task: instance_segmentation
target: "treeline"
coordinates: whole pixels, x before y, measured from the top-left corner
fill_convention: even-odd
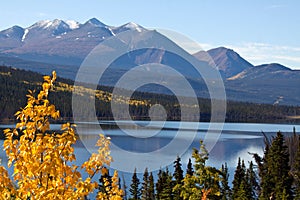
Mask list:
[[[26,104],[26,95],[29,90],[39,90],[43,79],[41,74],[33,72],[27,71],[1,66],[0,69],[0,121],[13,121],[15,118],[14,113]],[[268,123],[299,123],[299,119],[288,119],[287,116],[295,116],[300,115],[300,108],[296,106],[275,106],[267,104],[261,104],[227,101],[227,107],[226,122],[250,122],[257,123],[261,122]],[[133,103],[129,105],[130,113],[132,118],[138,120],[149,120],[149,110],[151,105],[158,104],[163,105],[167,112],[167,120],[180,120],[182,113],[176,97],[171,95],[166,95],[141,92],[134,92],[131,98],[132,101],[145,102],[147,103]],[[69,120],[72,119],[72,91],[73,81],[65,79],[58,78],[58,83],[64,86],[57,86],[61,88],[51,93],[49,98],[57,107],[61,113],[61,120],[65,119]],[[112,119],[111,107],[111,103],[108,99],[101,96],[101,98],[95,98],[96,115],[101,119]],[[210,110],[211,103],[209,99],[199,98],[200,121],[210,121]],[[98,86],[98,91],[111,95],[113,87]],[[191,121],[196,120],[191,116],[189,116]],[[84,114],[84,105],[82,111]],[[196,109],[192,107],[188,109]]]
[[[262,157],[254,153],[252,153],[256,163],[251,162],[247,164],[239,157],[231,188],[229,182],[229,175],[226,163],[222,165],[221,170],[206,164],[209,156],[202,142],[199,150],[194,148],[192,156],[193,163],[190,158],[187,167],[186,172],[183,171],[181,161],[179,157],[174,161],[174,172],[172,173],[167,169],[158,171],[157,178],[155,182],[151,171],[150,174],[146,168],[141,181],[138,177],[136,171],[134,171],[129,189],[129,194],[125,194],[124,199],[137,200],[203,200],[207,199],[214,200],[272,200],[300,200],[300,137],[294,132],[294,136],[286,137],[279,131],[276,136],[271,139],[265,138],[265,149]]]

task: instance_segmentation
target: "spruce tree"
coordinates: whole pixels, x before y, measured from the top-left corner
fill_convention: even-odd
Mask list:
[[[187,166],[186,174],[190,174],[188,175],[193,176],[194,170],[193,169],[193,165],[190,158],[189,159]]]
[[[175,180],[176,185],[177,184],[181,184],[183,179],[183,171],[181,166],[182,166],[180,157],[178,155],[176,161],[174,161],[174,172],[173,176]]]
[[[128,199],[127,188],[126,182],[125,179],[124,174],[122,174],[122,187],[119,188],[123,188],[122,189],[124,192],[123,200],[127,200]]]
[[[257,163],[259,168],[260,184],[261,192],[260,190],[259,198],[264,200],[273,199],[286,199],[288,200],[293,199],[293,195],[292,184],[293,180],[290,174],[289,157],[288,149],[285,143],[285,139],[281,132],[278,132],[275,138],[270,142],[265,135],[265,142],[266,146],[265,148],[264,157],[262,158],[256,154],[253,155]]]
[[[149,176],[148,169],[146,168],[143,175],[143,180],[141,192],[141,199],[144,200],[148,200],[149,198]]]
[[[169,172],[168,168],[167,167],[165,172],[164,170],[162,173],[162,178],[163,182],[162,189],[160,196],[160,199],[165,200],[173,200],[173,185],[172,176]]]
[[[238,164],[235,171],[234,178],[232,184],[233,184],[232,195],[232,196],[234,200],[237,196],[239,190],[243,179],[244,179],[245,173],[243,170],[241,162],[241,158],[239,156],[238,160]]]
[[[137,168],[135,168],[132,178],[132,182],[130,186],[130,189],[129,189],[131,197],[130,199],[133,200],[139,200],[141,196],[141,189],[139,188],[140,182],[137,176],[136,169]]]
[[[156,185],[156,199],[160,200],[161,198],[161,194],[163,189],[163,185],[165,181],[165,180],[162,179],[165,178],[161,175],[163,175],[163,171],[160,169],[158,173],[158,177]]]
[[[255,191],[257,190],[258,184],[256,180],[256,175],[253,169],[253,163],[251,160],[248,170],[246,167],[244,161],[239,158],[237,167],[235,173],[233,183],[233,191],[232,198],[235,199],[242,199],[253,200],[257,198],[257,195]]]
[[[250,174],[248,172],[249,169],[246,169],[245,174],[244,180],[243,178],[241,185],[242,184],[243,186],[241,187],[245,188],[245,196],[243,197],[247,197],[248,200],[254,200],[253,192],[252,187],[250,183]]]
[[[273,195],[273,188],[275,187],[273,182],[272,181],[272,177],[270,173],[269,172],[269,164],[268,162],[270,154],[271,141],[268,138],[263,131],[264,138],[265,148],[263,157],[259,156],[257,153],[253,153],[253,156],[258,167],[259,171],[260,182],[259,186],[260,185],[258,193],[259,193],[259,199],[265,200],[269,200]]]
[[[236,193],[234,198],[232,199],[237,200],[250,200],[248,195],[248,191],[247,191],[248,189],[247,184],[245,180],[242,180],[237,191],[237,193]]]
[[[291,171],[293,174],[295,170],[296,160],[297,152],[298,148],[299,138],[296,132],[295,128],[294,126],[293,133],[293,134],[287,137],[285,137],[285,142],[288,148],[289,156],[289,165],[291,169]]]
[[[152,172],[151,172],[149,176],[149,200],[155,200],[155,193],[154,180]]]
[[[173,176],[175,180],[174,182],[174,186],[177,185],[179,185],[176,187],[180,187],[182,185],[183,175],[183,171],[181,167],[182,166],[180,161],[181,161],[180,157],[178,155],[176,161],[174,161],[174,172]],[[176,190],[175,192],[174,188],[173,186],[174,200],[182,200],[182,197],[180,197],[180,190]]]
[[[100,176],[99,183],[98,192],[101,192],[105,194],[108,194],[107,188],[111,188],[112,178],[112,176],[110,176],[109,171],[105,166],[104,169],[105,167],[105,172],[107,173],[105,173]],[[107,183],[108,183],[108,185],[104,185]]]
[[[254,171],[253,166],[253,162],[251,161],[249,165],[249,168],[247,170],[248,181],[249,185],[249,189],[251,192],[250,196],[251,198],[252,199],[256,199],[254,198],[258,197],[259,185],[257,181],[257,176],[255,172]]]
[[[229,176],[227,164],[226,162],[224,166],[222,163],[221,173],[222,171],[221,178],[221,194],[222,200],[230,200],[231,198],[231,191],[228,180],[229,178]]]
[[[300,199],[300,136],[299,134],[298,147],[298,148],[296,156],[295,167],[294,178],[295,194],[295,199]]]
[[[269,169],[268,170],[272,178],[273,185],[275,186],[273,191],[275,194],[276,199],[292,199],[293,195],[292,190],[292,178],[289,173],[290,169],[289,162],[289,156],[287,147],[285,144],[284,137],[281,132],[278,132],[276,137],[273,139],[272,144],[270,148],[270,155],[268,158]]]

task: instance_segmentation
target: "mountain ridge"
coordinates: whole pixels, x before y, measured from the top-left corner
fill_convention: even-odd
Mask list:
[[[209,63],[212,64],[214,63],[223,76],[226,78],[230,77],[239,73],[246,69],[253,67],[254,66],[239,55],[239,54],[231,49],[230,49],[223,47],[219,47],[211,49],[206,52],[211,56],[212,60],[209,60]],[[201,51],[194,54],[193,55],[200,60],[207,60],[206,55]]]
[[[26,39],[30,36],[30,29],[37,29],[52,30],[52,39],[62,39],[68,32],[76,33],[76,30],[83,28],[84,30],[84,26],[92,25],[98,28],[106,29],[106,36],[104,32],[101,32],[102,36],[99,40],[105,39],[105,37],[112,36],[123,31],[130,30],[139,30],[137,31],[148,30],[143,27],[133,22],[128,22],[124,24],[117,27],[107,25],[96,18],[92,18],[83,23],[80,23],[74,20],[63,20],[59,19],[47,20],[41,20],[35,23],[28,27],[24,28],[16,25],[1,31],[0,30],[0,53],[20,53],[20,49],[18,49],[26,43]],[[240,56],[238,53],[231,49],[221,46],[206,51],[213,59],[220,72],[224,74],[228,78],[232,76],[237,74],[245,69],[255,66]],[[7,41],[3,42],[1,39],[2,38],[8,39],[9,38],[22,42],[15,51],[11,49],[15,48],[17,47],[12,47],[3,51],[1,47],[6,45],[3,44],[8,42]],[[202,51],[194,53],[193,55],[200,60],[206,60],[201,53]],[[96,35],[92,35],[91,32],[86,30],[85,33],[88,38],[96,38]],[[6,32],[13,31],[11,35]],[[75,38],[75,40],[79,40],[82,38]],[[99,30],[95,32],[95,33],[99,34]],[[42,34],[43,38],[46,34]],[[84,37],[83,34],[79,36]],[[238,70],[236,65],[240,68]],[[8,34],[11,37],[7,37]],[[12,38],[11,36],[17,36]]]
[[[132,22],[126,23],[120,26],[110,26],[102,22],[95,18],[91,18],[84,23],[80,23],[73,20],[61,20],[59,19],[39,21],[28,27],[24,28],[16,26],[0,31],[0,63],[45,74],[52,70],[57,70],[62,77],[70,78],[74,80],[81,63],[92,49],[107,38],[114,36],[128,30],[140,32],[152,32],[142,26]],[[219,70],[224,82],[228,99],[272,104],[276,101],[278,96],[283,96],[282,104],[288,104],[299,105],[300,99],[300,92],[297,86],[300,82],[300,75],[298,70],[293,70],[282,65],[272,63],[255,66],[242,57],[234,50],[223,47],[217,47],[206,52],[202,51],[192,55],[199,60],[214,65]],[[128,70],[130,66],[149,63],[172,64],[186,76],[197,89],[200,95],[203,93],[199,92],[204,88],[204,82],[197,79],[194,72],[187,70],[183,63],[173,55],[161,49],[150,49],[146,51],[130,52],[114,71],[111,71],[107,79],[114,79],[123,70]],[[159,39],[166,40],[163,35],[153,34]]]

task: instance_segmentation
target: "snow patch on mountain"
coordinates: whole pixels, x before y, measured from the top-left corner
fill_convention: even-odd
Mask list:
[[[69,28],[73,30],[79,28],[81,24],[79,22],[72,20],[68,20],[64,22],[67,22],[65,23],[69,25]]]
[[[137,30],[138,32],[142,32],[142,30],[140,26],[133,22],[130,22],[128,23],[123,26],[129,29]]]
[[[110,27],[108,27],[108,29],[112,35],[113,36],[115,36],[116,35]]]
[[[28,28],[27,30],[26,28],[22,37],[21,41],[24,42],[24,40],[25,40],[27,35],[29,32]]]
[[[43,27],[46,28],[57,28],[59,27],[70,28],[68,24],[62,20],[58,19],[54,19],[56,20],[50,21]]]
[[[50,23],[52,22],[49,20],[42,20],[40,21],[39,21],[28,28],[31,28],[29,29],[38,28],[44,28]]]

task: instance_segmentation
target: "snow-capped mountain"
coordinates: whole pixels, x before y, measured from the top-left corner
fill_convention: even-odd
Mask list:
[[[84,23],[80,23],[72,20],[59,20],[61,19],[39,21],[28,27],[23,28],[19,26],[14,26],[0,32],[0,65],[7,65],[48,74],[55,69],[61,77],[74,79],[81,63],[91,50],[105,39],[111,37],[128,30],[133,30],[137,32],[141,32],[149,38],[158,41],[168,43],[175,48],[179,48],[164,36],[155,31],[151,31],[137,24],[130,22],[117,27],[108,25],[95,18],[92,18]],[[226,89],[228,99],[264,103],[274,103],[280,96],[281,100],[280,103],[287,104],[299,105],[300,99],[300,71],[290,69],[278,64],[267,64],[259,66],[254,66],[233,50],[224,47],[220,47],[204,52],[202,51],[194,54],[194,58],[206,63],[215,63],[223,78]],[[119,61],[113,64],[112,71],[109,71],[104,83],[112,86],[122,73],[134,66],[149,63],[159,63],[167,65],[172,65],[172,67],[189,79],[191,84],[195,89],[197,94],[202,97],[208,97],[207,88],[204,82],[195,71],[191,70],[183,60],[162,49],[149,49],[143,50],[135,51],[121,57]],[[135,38],[136,42],[145,42],[145,38]],[[164,72],[156,72],[158,73],[165,74]]]
[[[48,20],[46,20],[40,21],[34,24],[28,28],[30,31],[37,30],[44,30],[49,31],[53,33],[53,35],[58,35],[62,33],[70,31],[71,29],[67,23],[61,20],[57,19],[56,19],[52,21]]]
[[[96,18],[92,18],[82,24],[73,20],[68,20],[64,21],[59,19],[39,21],[28,27],[24,28],[16,26],[0,32],[0,54],[11,56],[16,56],[16,57],[32,61],[47,62],[58,64],[79,65],[87,54],[97,45],[106,38],[127,30],[145,31],[146,29],[134,23],[128,23],[119,27],[109,26],[103,23]]]

